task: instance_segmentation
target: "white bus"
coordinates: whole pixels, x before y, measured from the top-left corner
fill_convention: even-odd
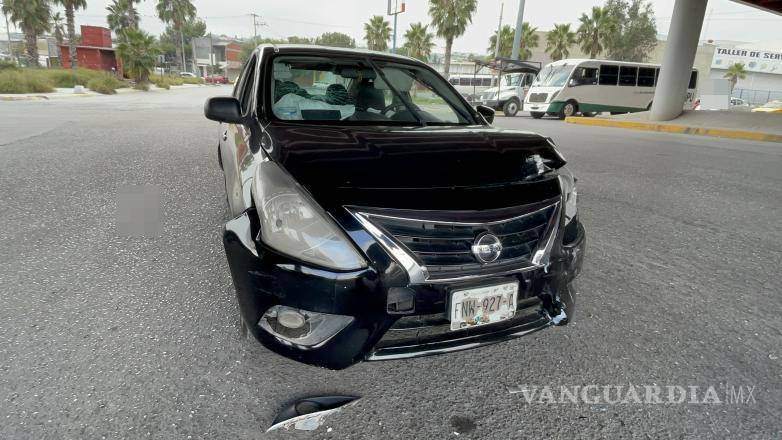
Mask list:
[[[448,80],[460,94],[462,94],[468,101],[473,102],[486,90],[492,87],[496,86],[496,75],[484,74],[470,75],[472,74],[456,74],[450,76]]]
[[[580,59],[564,59],[547,65],[539,72],[524,101],[524,110],[528,110],[533,118],[540,118],[547,114],[562,118],[579,114],[590,116],[602,112],[609,112],[613,114],[636,112],[648,110],[651,106],[660,69],[660,65],[606,60]],[[684,108],[691,109],[696,92],[697,80],[697,71],[693,69]]]

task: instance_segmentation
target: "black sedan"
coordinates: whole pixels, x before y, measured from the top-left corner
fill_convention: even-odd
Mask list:
[[[532,133],[492,128],[493,110],[483,107],[472,108],[439,74],[418,60],[382,53],[317,46],[258,46],[245,65],[231,97],[212,97],[205,105],[206,118],[220,122],[219,161],[223,169],[230,219],[225,225],[223,239],[244,325],[267,347],[290,358],[330,368],[343,368],[361,360],[397,359],[450,352],[509,339],[551,326],[567,324],[574,314],[575,279],[583,262],[586,235],[577,215],[575,180],[551,139]]]

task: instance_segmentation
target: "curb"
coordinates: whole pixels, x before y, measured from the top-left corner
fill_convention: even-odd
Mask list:
[[[768,142],[778,142],[782,143],[782,135],[778,134],[732,129],[687,126],[674,124],[619,120],[600,118],[589,118],[573,116],[565,118],[565,122],[574,124],[604,127],[623,128],[628,129],[680,134],[685,134],[726,138]]]
[[[45,96],[20,96],[4,95],[0,95],[0,101],[18,101],[49,100],[49,98]]]

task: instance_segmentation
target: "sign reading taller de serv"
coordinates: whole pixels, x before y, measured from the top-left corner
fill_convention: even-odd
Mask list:
[[[782,52],[777,52],[748,48],[741,48],[717,47],[714,53],[711,67],[718,69],[728,69],[732,64],[743,63],[746,71],[755,72],[777,74],[782,74]]]

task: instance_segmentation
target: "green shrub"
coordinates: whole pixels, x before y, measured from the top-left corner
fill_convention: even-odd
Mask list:
[[[204,82],[205,81],[201,78],[197,77],[180,77],[179,79],[181,80],[182,84],[203,84]]]
[[[116,89],[122,86],[122,82],[117,79],[117,78],[110,74],[103,74],[90,79],[87,83],[87,88],[93,91],[104,94],[116,94]]]
[[[55,87],[66,88],[71,88],[77,85],[87,85],[89,81],[107,74],[106,72],[102,71],[78,68],[75,73],[70,69],[54,69],[42,70],[51,80]]]
[[[137,90],[145,91],[149,91],[149,83],[147,82],[138,82],[134,84],[133,88]]]
[[[0,71],[7,70],[18,70],[18,66],[12,61],[4,60],[0,60]]]
[[[166,89],[166,90],[170,89],[171,83],[171,82],[167,77],[156,75],[154,75],[150,77],[150,82],[154,84],[159,88]]]
[[[0,72],[0,93],[7,93],[11,94],[20,93],[47,93],[55,91],[52,84],[45,76],[33,71],[18,69],[5,69]]]

